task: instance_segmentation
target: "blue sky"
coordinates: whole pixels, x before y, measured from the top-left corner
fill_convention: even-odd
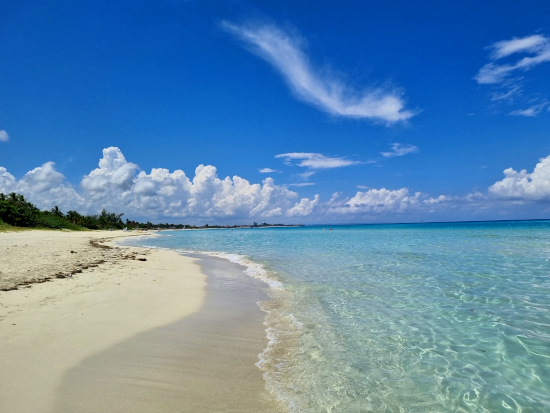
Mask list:
[[[425,1],[349,2],[308,2],[182,1],[169,0],[156,2],[56,1],[4,1],[0,17],[0,143],[0,191],[18,190],[45,209],[54,205],[91,211],[106,206],[136,218],[167,219],[173,222],[236,222],[256,218],[280,222],[385,222],[427,220],[541,218],[550,216],[550,157],[550,85],[550,3],[546,1],[500,2]],[[192,186],[178,177],[151,175],[152,168],[184,171]],[[216,172],[205,170],[204,185],[193,181],[198,165],[215,166]],[[246,180],[251,185],[237,188],[233,176]],[[519,174],[505,176],[502,172],[510,167]],[[278,172],[260,173],[265,167]],[[105,166],[96,170],[101,157]],[[274,183],[261,183],[270,176]]]

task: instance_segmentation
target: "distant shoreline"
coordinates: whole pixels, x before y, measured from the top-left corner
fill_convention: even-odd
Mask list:
[[[257,227],[251,226],[227,227],[197,228],[175,229],[162,229],[162,231],[181,231],[210,230],[223,230],[246,229],[257,229],[280,228],[291,228],[304,227],[307,225],[281,225],[277,226],[258,226]]]
[[[472,223],[488,223],[511,222],[523,222],[550,221],[550,218],[539,218],[535,219],[520,219],[498,220],[490,220],[468,221],[435,221],[413,222],[382,223],[346,223],[314,224],[306,224],[302,226],[309,227],[348,226],[365,226],[388,225],[412,225],[435,224],[449,224]]]

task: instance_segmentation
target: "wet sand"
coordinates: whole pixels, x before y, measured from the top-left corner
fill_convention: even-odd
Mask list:
[[[265,389],[261,371],[255,364],[259,360],[258,355],[267,345],[263,324],[264,315],[255,302],[268,298],[261,289],[262,283],[243,274],[244,267],[221,259],[205,256],[195,256],[202,270],[208,277],[205,302],[199,312],[168,325],[147,331],[88,358],[65,374],[57,391],[58,395],[53,412],[242,412],[272,412],[281,411],[270,398]]]

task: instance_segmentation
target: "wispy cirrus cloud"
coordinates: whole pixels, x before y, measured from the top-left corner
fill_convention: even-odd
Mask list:
[[[493,84],[502,82],[515,71],[527,71],[535,66],[545,62],[550,62],[550,38],[542,35],[534,35],[522,38],[513,38],[512,40],[500,41],[493,44],[487,47],[490,51],[489,58],[494,61],[483,66],[475,77],[475,80],[480,84]],[[502,64],[496,63],[496,61],[516,53],[527,53],[533,55],[522,58],[516,62],[511,64]]]
[[[305,182],[301,183],[293,183],[285,185],[283,186],[292,186],[297,187],[312,186],[316,184],[314,183],[308,182]]]
[[[299,176],[299,177],[305,180],[309,179],[310,177],[316,173],[316,171],[314,171],[310,170],[305,172],[297,175]]]
[[[494,102],[504,101],[511,104],[523,94],[525,73],[542,63],[550,62],[550,37],[538,34],[519,38],[514,37],[510,40],[499,41],[488,46],[490,63],[485,64],[474,77],[478,84],[494,86],[491,99]],[[509,115],[535,116],[542,111],[537,109],[537,105],[532,105],[530,108],[511,111]],[[504,62],[500,60],[516,54],[526,55],[515,61]]]
[[[392,146],[391,151],[387,152],[381,152],[381,154],[385,157],[396,157],[405,155],[411,153],[418,152],[418,147],[414,145],[409,144],[393,143]]]
[[[0,142],[7,142],[9,141],[9,137],[8,133],[4,130],[0,130]]]
[[[283,158],[286,165],[294,165],[293,161],[300,161],[295,165],[302,167],[306,167],[312,169],[327,169],[343,167],[362,163],[361,162],[348,159],[344,157],[332,156],[326,156],[320,153],[314,153],[297,152],[293,153],[276,154],[275,158]]]
[[[547,45],[549,39],[546,36],[538,35],[526,36],[528,37],[518,38],[514,37],[512,40],[500,41],[493,44],[487,48],[492,51],[490,57],[495,60],[497,60],[515,53],[524,52],[538,53],[543,48]]]
[[[269,168],[263,168],[258,171],[261,173],[271,173],[280,172],[280,171]]]
[[[518,97],[522,95],[524,91],[523,77],[508,79],[497,87],[496,90],[491,93],[491,101],[496,103],[501,102],[513,103]]]
[[[294,165],[308,169],[306,171],[297,175],[302,179],[307,180],[319,170],[322,169],[328,169],[344,167],[363,163],[361,162],[348,159],[344,157],[334,156],[326,156],[320,153],[315,153],[296,152],[292,153],[277,154],[274,158],[283,158],[285,164],[289,166]]]
[[[542,112],[545,107],[548,106],[548,102],[543,102],[543,103],[535,105],[533,105],[525,109],[514,110],[508,114],[515,116],[535,117],[541,112]]]
[[[399,90],[387,88],[373,88],[365,90],[359,90],[347,84],[341,79],[335,75],[323,73],[312,66],[308,57],[303,50],[305,41],[297,35],[291,34],[273,25],[261,24],[235,25],[229,22],[223,22],[222,27],[245,43],[249,49],[272,65],[283,77],[293,92],[299,99],[311,104],[332,115],[359,119],[363,118],[390,123],[408,120],[417,113],[405,109],[405,103]]]

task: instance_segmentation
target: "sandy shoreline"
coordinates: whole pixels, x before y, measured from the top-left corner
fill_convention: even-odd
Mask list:
[[[130,237],[151,235],[140,233],[131,233],[120,231],[96,231],[74,232],[36,230],[17,232],[0,232],[0,291],[5,291],[20,288],[30,284],[38,283],[86,270],[107,262],[114,262],[125,258],[131,251],[120,249],[113,249],[105,248],[104,242]]]
[[[127,233],[66,233],[50,231],[0,233],[0,283],[9,291],[0,291],[0,411],[12,412],[179,411],[250,411],[269,410],[260,371],[253,365],[266,342],[261,315],[255,304],[261,292],[258,285],[240,284],[229,289],[224,280],[242,276],[242,269],[229,267],[226,261],[214,265],[170,251],[123,247],[111,249],[90,245],[90,241],[107,238],[111,241]],[[71,273],[70,278],[55,278],[56,273]],[[104,261],[93,268],[89,263]],[[213,282],[207,284],[207,271]],[[205,392],[211,385],[214,391]]]

